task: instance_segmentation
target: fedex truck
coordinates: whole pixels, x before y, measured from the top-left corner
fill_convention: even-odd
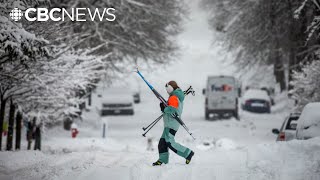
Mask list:
[[[239,119],[238,108],[238,104],[240,92],[239,82],[234,77],[230,76],[209,76],[207,82],[206,88],[202,91],[205,96],[205,119],[209,120],[211,114],[218,117],[233,116],[237,119]]]

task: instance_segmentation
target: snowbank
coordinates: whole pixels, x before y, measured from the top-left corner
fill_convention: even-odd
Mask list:
[[[93,149],[82,149],[82,152],[70,152],[58,154],[45,154],[49,151],[40,152],[36,151],[0,152],[0,177],[6,176],[15,179],[86,179],[90,177],[93,179],[138,179],[142,180],[147,179],[172,179],[172,177],[183,179],[187,177],[190,179],[200,179],[234,180],[239,179],[258,180],[299,180],[303,179],[310,180],[316,180],[320,179],[320,155],[318,151],[320,148],[320,138],[315,138],[305,141],[300,141],[296,140],[288,142],[272,143],[240,148],[230,139],[223,138],[216,141],[216,147],[209,150],[197,150],[191,165],[185,165],[180,157],[176,156],[171,157],[171,163],[160,167],[151,167],[150,162],[153,156],[148,152],[143,152],[127,151],[124,149],[116,151],[105,149],[101,151],[100,146],[100,142],[93,145]],[[111,143],[107,145],[115,145]]]
[[[301,141],[295,140],[287,142],[282,142],[270,144],[262,144],[252,148],[248,149],[247,165],[248,175],[248,179],[271,180],[269,179],[290,180],[316,180],[320,179],[320,156],[319,152],[320,146],[320,138],[315,138],[305,141]]]
[[[43,150],[45,153],[49,153],[53,154],[58,153],[85,152],[92,151],[104,151],[113,152],[122,151],[126,149],[126,145],[120,143],[113,140],[109,138],[105,139],[89,138],[74,138],[76,139],[68,138],[63,138],[65,139],[58,138],[54,138],[49,142],[51,143],[46,144]]]
[[[220,140],[216,141],[216,147],[221,148],[225,150],[233,150],[237,148],[239,146],[235,144],[237,143],[234,143],[231,139],[225,138],[221,138],[223,139],[218,139]]]

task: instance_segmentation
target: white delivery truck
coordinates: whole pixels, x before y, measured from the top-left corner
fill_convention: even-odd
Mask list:
[[[239,82],[234,77],[230,76],[209,76],[207,81],[207,85],[205,89],[204,88],[203,93],[205,96],[205,119],[208,120],[210,119],[210,114],[212,114],[219,117],[232,116],[233,116],[237,119],[239,119],[238,108],[239,86]]]

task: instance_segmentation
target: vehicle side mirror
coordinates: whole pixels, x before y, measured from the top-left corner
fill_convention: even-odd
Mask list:
[[[278,135],[280,132],[278,129],[272,129],[272,133]]]
[[[202,92],[203,95],[205,95],[206,91],[206,89],[203,89]]]

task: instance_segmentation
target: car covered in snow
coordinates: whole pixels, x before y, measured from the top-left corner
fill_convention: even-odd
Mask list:
[[[114,115],[134,115],[134,100],[131,92],[125,88],[109,88],[108,90],[104,92],[101,98],[101,116]]]
[[[239,118],[238,113],[238,98],[239,92],[238,83],[235,77],[229,76],[209,76],[207,80],[207,85],[205,89],[204,88],[203,93],[205,96],[205,119],[210,119],[210,114],[212,114],[218,116],[218,117],[233,116],[238,119]]]
[[[315,137],[320,137],[320,102],[313,102],[315,103],[310,103],[305,106],[302,111],[300,118],[299,118],[297,127],[296,134],[297,139],[303,140],[308,139]]]
[[[241,105],[243,110],[256,113],[271,113],[271,103],[270,98],[267,93],[268,92],[258,89],[248,89],[244,94],[242,98],[242,103]]]
[[[299,119],[300,115],[300,113],[292,113],[287,117],[286,117],[280,129],[272,129],[272,132],[277,135],[277,137],[276,141],[288,141],[292,140],[296,138],[296,134],[297,120]]]

